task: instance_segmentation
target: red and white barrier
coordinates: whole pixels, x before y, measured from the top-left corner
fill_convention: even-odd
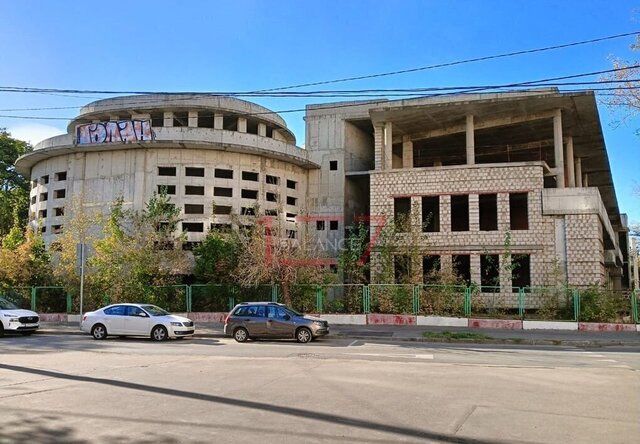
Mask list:
[[[468,319],[466,318],[447,317],[433,316],[417,316],[417,325],[430,326],[462,327],[468,327]]]
[[[523,330],[559,330],[578,331],[578,322],[548,321],[531,321],[523,320]]]
[[[603,332],[631,332],[638,331],[638,326],[631,324],[604,323],[588,323],[580,322],[578,325],[578,331]]]
[[[515,330],[519,330],[523,328],[521,320],[507,320],[485,319],[469,319],[468,326],[470,328],[502,329]]]
[[[416,316],[412,315],[404,315],[382,314],[367,314],[366,316],[368,325],[416,325]]]

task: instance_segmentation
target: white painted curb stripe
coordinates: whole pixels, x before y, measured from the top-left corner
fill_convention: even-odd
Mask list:
[[[332,324],[341,325],[366,325],[367,323],[366,315],[351,315],[329,314],[323,314],[318,316],[328,321],[330,326]]]
[[[576,322],[545,321],[531,321],[523,320],[523,330],[565,330],[578,331],[578,323]]]
[[[432,326],[438,326],[461,327],[468,327],[468,319],[464,318],[447,317],[431,316],[417,316],[417,325]]]

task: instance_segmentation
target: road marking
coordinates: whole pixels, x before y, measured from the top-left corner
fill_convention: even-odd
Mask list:
[[[377,353],[353,353],[350,355],[367,356],[377,357],[398,358],[416,358],[420,359],[433,360],[434,358],[433,354],[399,354]]]
[[[612,362],[616,363],[618,361],[611,359],[601,359],[598,361],[605,362]]]
[[[359,340],[355,340],[349,344],[348,343],[348,347],[352,346],[359,342]]]

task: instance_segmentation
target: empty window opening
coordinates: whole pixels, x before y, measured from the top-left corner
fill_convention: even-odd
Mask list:
[[[440,137],[436,137],[414,141],[413,146],[413,167],[434,167],[452,165],[462,165],[466,164],[466,137],[464,132]]]
[[[191,251],[201,245],[201,242],[195,241],[188,241],[182,243],[182,250],[187,251]]]
[[[66,189],[60,189],[58,190],[54,190],[54,198],[57,199],[65,198],[66,196]]]
[[[182,226],[183,232],[203,232],[204,230],[204,224],[201,222],[182,222]]]
[[[47,216],[47,211],[45,208],[44,210],[40,210],[38,214],[39,218],[46,218]]]
[[[338,168],[338,161],[336,160],[331,160],[329,163],[329,169],[333,171],[337,170]]]
[[[297,214],[293,213],[286,213],[286,217],[287,219],[291,219],[295,220],[295,219],[297,216]]]
[[[410,276],[410,267],[411,261],[410,256],[406,255],[394,255],[394,265],[395,283],[399,284],[401,283],[405,283],[409,280]]]
[[[176,176],[176,167],[158,167],[158,175],[161,176]]]
[[[468,195],[455,195],[451,197],[451,231],[469,231],[469,202]]]
[[[198,127],[207,128],[214,128],[214,116],[212,112],[198,112],[198,121],[197,125]]]
[[[56,181],[65,181],[67,178],[67,172],[59,172],[54,175]]]
[[[252,207],[241,207],[241,215],[254,216],[255,216],[255,209]]]
[[[33,189],[37,187],[38,186],[38,182],[37,180],[33,180],[31,184],[31,189]]]
[[[290,205],[295,206],[297,202],[297,198],[289,196],[287,196],[287,205]]]
[[[466,285],[470,285],[471,280],[470,263],[470,255],[452,255],[452,264],[453,270],[458,279]]]
[[[242,198],[251,199],[257,199],[258,197],[258,191],[256,190],[242,189],[241,192],[241,196]]]
[[[439,196],[426,196],[422,198],[422,232],[440,232],[439,201]]]
[[[237,131],[238,129],[238,120],[237,116],[228,115],[224,115],[226,116],[223,116],[223,128],[226,130],[233,131]]]
[[[259,179],[259,174],[256,172],[242,171],[242,180],[251,181],[257,182]]]
[[[41,184],[48,184],[49,182],[49,175],[44,175],[46,176],[42,176],[40,180]]]
[[[295,239],[297,234],[296,231],[297,230],[288,230],[290,229],[286,230],[286,234],[287,238],[291,239]]]
[[[482,231],[494,231],[498,229],[497,197],[497,194],[481,194],[479,197],[479,229]]]
[[[527,193],[513,193],[509,194],[510,214],[510,226],[511,230],[528,230],[528,198]]]
[[[55,216],[64,216],[64,207],[56,207],[58,208],[54,208],[54,212]]]
[[[246,125],[247,129],[247,133],[254,134],[258,134],[258,122],[250,119],[247,119],[247,123]]]
[[[192,186],[189,185],[185,186],[185,195],[205,195],[204,186]]]
[[[514,291],[517,291],[517,288],[526,288],[531,286],[530,263],[530,255],[526,254],[514,255],[511,258],[512,280],[512,287],[514,287]]]
[[[37,196],[32,196],[31,199],[31,204],[35,204],[37,200]]]
[[[46,226],[42,226],[41,229],[41,233],[46,233]]]
[[[316,230],[319,231],[324,231],[325,229],[325,221],[323,220],[318,220],[320,221],[316,221]]]
[[[173,122],[173,126],[176,127],[187,127],[188,125],[188,112],[174,112]]]
[[[278,211],[275,209],[269,209],[264,211],[265,215],[266,216],[278,216]]]
[[[44,192],[46,193],[41,193],[40,196],[39,201],[47,201],[48,199],[48,193]]]
[[[329,221],[329,230],[334,231],[338,230],[339,224],[340,223],[336,220],[333,220]]]
[[[204,214],[204,205],[198,204],[185,204],[184,209],[184,213],[187,214]]]
[[[53,235],[54,234],[61,234],[63,231],[63,225],[52,225],[51,227]]]
[[[151,116],[151,123],[152,127],[164,127],[164,114],[163,112],[159,112],[157,113],[151,113],[150,118]]]
[[[423,281],[425,284],[434,283],[440,283],[439,274],[441,270],[441,261],[440,256],[436,255],[427,255],[423,257]]]
[[[213,231],[230,231],[231,229],[231,224],[227,223],[211,223],[210,226],[210,230]]]
[[[154,244],[154,249],[157,250],[162,250],[166,251],[169,250],[174,250],[175,247],[173,241],[155,241]]]
[[[276,202],[278,201],[278,197],[277,193],[271,192],[266,192],[266,200],[269,202]]]
[[[157,186],[158,190],[158,194],[175,195],[176,193],[176,186],[174,185],[159,185]]]
[[[394,198],[394,220],[396,231],[403,232],[409,231],[410,225],[411,199],[408,197],[403,197],[401,198]]]
[[[232,179],[233,177],[233,170],[216,168],[214,172],[214,177],[219,178],[228,179]]]
[[[195,177],[204,177],[205,175],[205,169],[202,167],[186,167],[185,170],[185,174],[186,176]]]
[[[223,197],[232,197],[232,188],[220,187],[214,187],[214,196]]]
[[[271,175],[266,175],[265,181],[267,184],[278,185],[279,185],[280,179],[279,177]]]
[[[271,138],[273,138],[273,128],[267,125],[266,132],[266,137]]]
[[[232,206],[224,206],[216,205],[214,208],[214,214],[219,215],[227,215],[231,214],[232,210]]]
[[[499,255],[490,254],[492,255],[480,255],[480,270],[482,291],[487,292],[492,292],[499,288],[500,284],[499,267]]]
[[[292,180],[287,179],[286,184],[287,188],[295,190],[297,186],[297,182]]]

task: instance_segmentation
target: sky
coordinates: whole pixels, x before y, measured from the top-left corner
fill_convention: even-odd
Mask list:
[[[640,1],[588,1],[450,0],[396,1],[326,0],[313,2],[265,0],[172,2],[164,0],[96,3],[69,1],[0,0],[0,86],[119,91],[248,91],[408,69],[490,55],[563,44],[640,30]],[[325,85],[324,89],[414,88],[490,84],[507,84],[612,69],[611,55],[630,60],[640,60],[640,53],[630,51],[633,36],[580,46],[417,72]],[[10,93],[0,91],[0,128],[6,128],[15,137],[35,143],[45,138],[65,132],[67,123],[85,103],[109,96],[96,94]],[[620,209],[633,222],[640,223],[640,162],[639,137],[640,119],[634,116],[623,121],[624,110],[598,105]],[[276,111],[304,108],[307,104],[341,100],[316,98],[254,98],[254,102]],[[299,146],[304,144],[304,112],[282,113]],[[73,107],[69,109],[15,109]]]

